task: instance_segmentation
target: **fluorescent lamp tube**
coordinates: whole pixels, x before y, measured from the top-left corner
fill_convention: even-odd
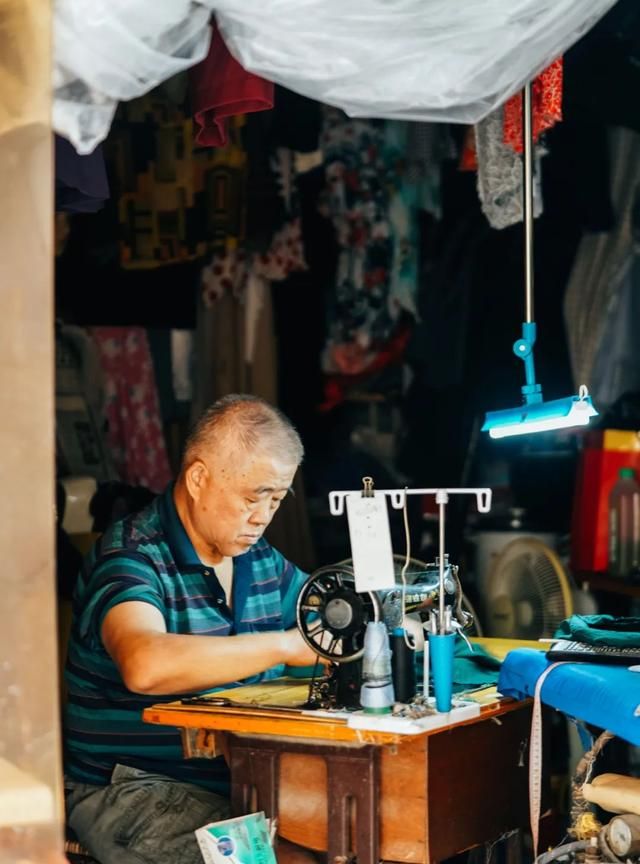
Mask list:
[[[588,425],[591,417],[598,415],[585,388],[580,388],[580,395],[552,401],[524,404],[520,407],[487,413],[483,431],[487,431],[493,439]]]

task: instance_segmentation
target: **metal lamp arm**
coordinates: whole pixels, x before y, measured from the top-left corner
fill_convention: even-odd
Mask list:
[[[536,340],[537,330],[535,322],[524,322],[522,325],[522,337],[514,342],[513,347],[514,354],[523,361],[525,370],[525,379],[526,383],[521,389],[526,404],[532,404],[542,402],[542,390],[541,385],[536,382],[534,358],[533,348]]]

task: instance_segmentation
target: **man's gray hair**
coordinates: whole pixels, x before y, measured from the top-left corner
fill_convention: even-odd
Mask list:
[[[240,447],[246,450],[266,451],[296,465],[302,462],[304,450],[299,434],[287,417],[278,409],[259,397],[245,394],[229,394],[219,399],[208,408],[194,426],[186,441],[183,457],[183,468],[194,460],[215,452],[231,437],[234,447]]]

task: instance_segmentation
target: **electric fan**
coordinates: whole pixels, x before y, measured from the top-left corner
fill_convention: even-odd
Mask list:
[[[485,634],[492,637],[526,639],[534,640],[545,637],[552,637],[561,622],[572,614],[574,605],[570,581],[559,558],[553,550],[535,538],[520,537],[508,544],[496,559],[487,578],[485,603],[487,608]]]

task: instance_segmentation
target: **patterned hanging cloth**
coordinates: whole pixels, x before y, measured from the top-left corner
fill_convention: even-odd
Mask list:
[[[160,416],[159,403],[152,361],[146,332],[143,328],[97,327],[90,330],[98,349],[104,377],[106,400],[105,411],[108,422],[108,442],[117,471],[123,481],[132,485],[141,485],[155,492],[161,492],[170,480],[171,475]]]
[[[537,142],[541,135],[562,120],[563,57],[559,57],[532,82],[533,131],[534,142]],[[522,153],[523,147],[522,106],[522,93],[519,92],[506,102],[504,108],[504,143],[510,146],[518,153]]]

